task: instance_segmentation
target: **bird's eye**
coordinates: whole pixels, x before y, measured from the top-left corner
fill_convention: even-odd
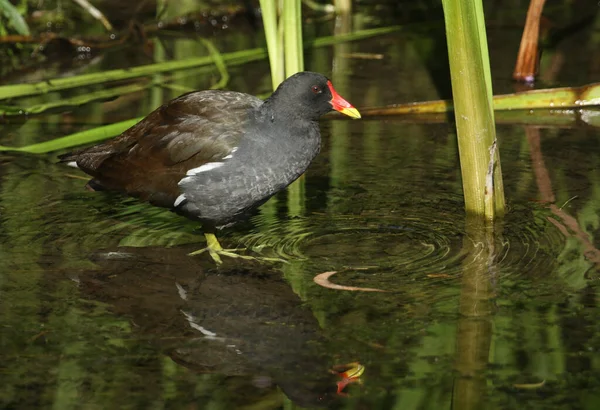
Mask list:
[[[322,93],[322,89],[318,86],[317,85],[313,85],[312,88],[311,87],[313,93],[318,94]]]

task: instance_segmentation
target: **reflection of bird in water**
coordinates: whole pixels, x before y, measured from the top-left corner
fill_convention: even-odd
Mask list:
[[[133,317],[138,332],[178,363],[197,372],[241,377],[243,385],[259,388],[273,384],[279,386],[292,401],[301,406],[318,406],[336,398],[336,377],[329,372],[331,365],[318,323],[311,312],[293,292],[278,272],[252,262],[253,270],[227,269],[220,268],[218,275],[205,272],[198,259],[185,257],[186,253],[182,249],[132,248],[109,259],[99,257],[96,261],[102,269],[82,275],[82,288],[88,297],[112,304],[117,313]]]

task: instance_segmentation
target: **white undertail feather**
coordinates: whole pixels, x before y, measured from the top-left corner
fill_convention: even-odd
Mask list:
[[[191,176],[214,169],[218,168],[224,165],[224,162],[209,162],[199,167],[191,169],[187,171],[186,175]]]
[[[185,194],[180,194],[176,199],[173,205],[173,207],[178,207],[182,202],[186,200]]]

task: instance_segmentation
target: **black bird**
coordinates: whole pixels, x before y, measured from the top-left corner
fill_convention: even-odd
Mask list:
[[[62,155],[59,160],[77,167],[93,177],[86,186],[93,190],[114,190],[145,200],[202,223],[208,246],[196,254],[207,250],[217,263],[221,263],[220,255],[235,257],[241,256],[222,248],[215,236],[215,229],[228,226],[243,218],[278,192],[285,188],[304,173],[320,149],[319,117],[333,109],[354,118],[360,118],[359,112],[349,103],[337,94],[331,82],[323,75],[311,72],[300,72],[286,79],[269,98],[263,101],[248,94],[230,91],[206,90],[185,94],[159,107],[140,122],[113,139],[101,144]]]

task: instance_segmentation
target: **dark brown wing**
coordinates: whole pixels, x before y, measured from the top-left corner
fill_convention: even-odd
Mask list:
[[[262,104],[261,100],[246,94],[226,91],[200,91],[181,96],[158,108],[144,119],[117,137],[105,143],[61,156],[63,162],[75,162],[80,169],[94,177],[94,182],[107,189],[120,191],[149,201],[158,206],[171,207],[180,193],[177,184],[185,176],[187,171],[207,163],[222,160],[237,146],[245,131],[249,120],[249,112]]]

